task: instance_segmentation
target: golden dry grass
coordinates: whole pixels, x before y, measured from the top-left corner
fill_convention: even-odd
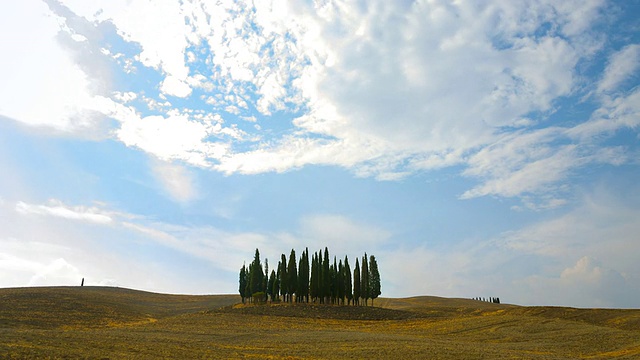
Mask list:
[[[182,296],[157,294],[114,288],[37,288],[0,290],[0,358],[187,358],[326,359],[363,358],[426,359],[640,359],[640,310],[579,309],[544,307],[522,307],[484,303],[470,300],[421,297],[402,299],[376,299],[376,308],[364,308],[278,304],[273,306],[232,306],[240,301],[235,295],[203,296]]]

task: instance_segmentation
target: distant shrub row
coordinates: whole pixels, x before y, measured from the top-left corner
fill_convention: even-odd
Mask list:
[[[290,250],[289,261],[283,253],[276,269],[272,269],[270,274],[267,258],[263,267],[261,262],[259,250],[256,249],[254,259],[248,266],[242,265],[239,276],[239,291],[243,304],[248,299],[252,303],[275,302],[283,301],[290,302],[309,302],[327,304],[367,305],[370,298],[371,302],[381,294],[380,276],[376,259],[373,255],[369,256],[365,253],[360,262],[356,257],[354,272],[351,271],[347,255],[338,261],[335,256],[331,265],[328,248],[325,247],[324,252],[319,251],[313,254],[310,261],[308,247],[302,254],[296,263],[295,249]]]
[[[499,297],[493,297],[487,298],[481,297],[477,297],[472,299],[474,300],[488,302],[499,304],[500,304],[500,300]]]

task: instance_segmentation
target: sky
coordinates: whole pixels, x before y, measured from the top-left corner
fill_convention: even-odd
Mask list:
[[[164,293],[199,294],[237,293],[239,269],[258,248],[273,270],[282,252],[329,249],[332,257],[375,255],[380,268],[383,298],[428,295],[451,297],[499,297],[503,302],[523,305],[640,308],[640,1],[592,0],[469,1],[422,0],[263,0],[259,1],[139,0],[20,0],[0,3],[0,287],[79,285],[117,286]]]

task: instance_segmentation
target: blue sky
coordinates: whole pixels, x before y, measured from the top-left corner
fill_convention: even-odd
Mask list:
[[[117,286],[169,293],[235,293],[239,268],[257,246],[272,263],[293,248],[315,251],[328,246],[334,255],[361,256],[364,252],[376,254],[381,271],[383,296],[433,295],[458,297],[497,296],[509,303],[598,307],[639,307],[640,292],[640,162],[640,1],[367,1],[199,1],[27,0],[0,5],[0,263],[0,286],[77,285],[84,276],[86,284]]]

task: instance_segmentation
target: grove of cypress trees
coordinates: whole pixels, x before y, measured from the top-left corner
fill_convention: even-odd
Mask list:
[[[328,247],[313,254],[310,261],[308,247],[303,251],[297,262],[295,249],[292,249],[289,258],[282,254],[277,268],[270,271],[267,258],[263,267],[260,258],[259,250],[257,248],[253,260],[248,266],[244,264],[240,269],[239,278],[239,292],[243,303],[248,299],[252,302],[261,303],[268,300],[275,301],[280,301],[280,294],[285,302],[293,302],[294,296],[296,302],[319,302],[323,304],[345,304],[345,297],[347,305],[361,305],[368,306],[368,299],[372,300],[371,306],[381,293],[381,283],[378,265],[375,256],[366,254],[361,258],[356,257],[355,267],[352,273],[347,256],[339,261],[335,255],[333,263],[330,262]],[[499,298],[478,298],[479,300],[499,303]]]

